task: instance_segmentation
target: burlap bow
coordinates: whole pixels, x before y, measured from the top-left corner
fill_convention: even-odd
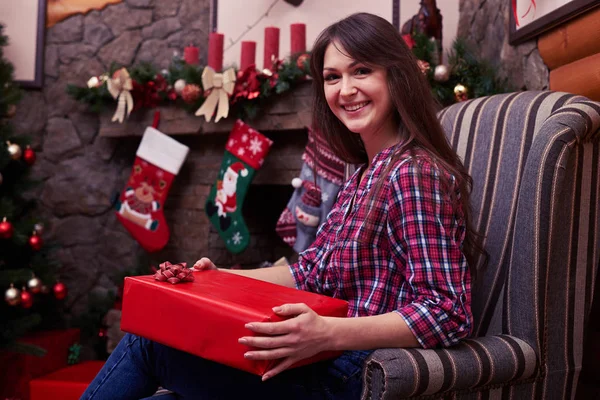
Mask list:
[[[168,282],[172,284],[176,284],[182,282],[193,282],[194,280],[193,270],[187,267],[186,263],[171,264],[169,261],[159,264],[160,269],[156,272],[154,276],[155,280],[163,282]]]
[[[118,102],[117,108],[113,116],[111,121],[119,121],[121,124],[125,118],[125,115],[129,116],[133,108],[134,104],[133,98],[131,94],[133,87],[132,80],[128,72],[125,68],[121,68],[114,73],[111,79],[107,80],[107,88],[110,93]]]
[[[227,118],[229,110],[229,97],[233,92],[235,86],[236,76],[234,69],[230,68],[222,73],[216,73],[212,68],[207,66],[204,69],[202,76],[202,82],[204,91],[210,90],[210,93],[200,108],[196,111],[195,115],[198,116],[204,115],[207,122],[209,122],[215,112],[215,108],[217,108],[215,122],[217,122],[222,118]]]

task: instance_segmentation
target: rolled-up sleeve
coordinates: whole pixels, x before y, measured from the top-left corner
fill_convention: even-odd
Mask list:
[[[391,176],[390,188],[388,192],[388,230],[392,252],[400,265],[405,265],[405,280],[400,289],[398,304],[402,305],[396,311],[404,320],[422,347],[427,348],[442,346],[446,347],[451,346],[470,334],[472,321],[470,302],[470,275],[466,258],[462,250],[462,245],[465,234],[465,223],[461,213],[457,213],[448,196],[449,190],[455,190],[452,177],[448,175],[447,184],[442,184],[439,171],[426,161],[417,163],[412,160],[401,164]]]

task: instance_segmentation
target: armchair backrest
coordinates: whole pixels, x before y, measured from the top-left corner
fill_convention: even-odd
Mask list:
[[[600,255],[600,178],[599,174],[600,104],[579,96],[551,91],[529,91],[485,97],[455,104],[440,111],[439,117],[448,139],[465,164],[473,178],[474,185],[472,194],[473,224],[484,237],[484,246],[489,254],[488,268],[479,270],[473,289],[474,334],[479,335],[507,333],[524,339],[538,351],[545,365],[547,342],[556,342],[564,347],[576,339],[583,343],[583,329],[591,304],[594,281]],[[557,327],[564,326],[548,334],[548,326]],[[580,357],[577,351],[570,352],[574,358]]]

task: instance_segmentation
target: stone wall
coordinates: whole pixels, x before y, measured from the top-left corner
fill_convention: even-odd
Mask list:
[[[458,35],[469,39],[481,56],[490,61],[497,69],[501,76],[505,76],[514,90],[536,90],[549,89],[549,72],[541,57],[537,48],[537,39],[532,40],[517,46],[510,46],[509,41],[509,20],[511,11],[511,2],[504,0],[460,0],[459,7],[459,22]]]

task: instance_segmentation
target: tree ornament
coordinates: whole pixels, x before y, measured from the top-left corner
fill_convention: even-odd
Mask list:
[[[10,155],[13,160],[17,160],[21,158],[22,154],[22,152],[21,148],[18,144],[9,142],[7,142],[8,150],[8,151]]]
[[[307,54],[302,54],[297,58],[296,63],[297,67],[301,69],[302,70],[307,70],[310,69],[306,67],[306,63],[309,59],[309,55]]]
[[[107,336],[107,329],[105,327],[101,327],[98,331],[98,337],[101,338],[106,338]]]
[[[434,72],[434,79],[438,82],[447,82],[450,76],[450,71],[448,67],[446,65],[440,64],[435,67]]]
[[[22,307],[27,309],[32,307],[33,303],[33,297],[23,286],[23,290],[21,291],[20,298],[20,303]]]
[[[202,90],[198,85],[194,84],[188,84],[183,88],[181,96],[185,102],[190,104],[195,102],[201,96]]]
[[[34,230],[36,234],[41,235],[43,234],[44,229],[44,225],[41,223],[36,223],[34,226]]]
[[[20,303],[21,299],[21,294],[19,289],[15,288],[13,284],[11,282],[9,289],[6,290],[5,295],[5,300],[9,305],[14,306],[18,305]]]
[[[178,79],[174,84],[174,88],[175,92],[179,95],[182,95],[184,89],[187,84],[185,80],[183,79]]]
[[[36,154],[34,150],[29,147],[31,146],[28,145],[25,150],[23,154],[23,160],[29,165],[33,165],[35,162],[36,158]]]
[[[96,76],[92,76],[87,82],[87,84],[88,88],[92,89],[93,88],[97,88],[101,86],[104,82]]]
[[[65,284],[61,282],[57,282],[54,286],[53,288],[53,292],[56,299],[60,300],[64,299],[67,295],[68,291],[66,286]]]
[[[467,100],[468,100],[468,89],[463,85],[459,83],[454,88],[454,90],[455,98],[457,102],[461,102]]]
[[[417,60],[417,63],[421,72],[425,75],[428,73],[431,68],[430,69],[430,64],[426,61],[421,60]]]
[[[11,118],[15,116],[17,111],[17,109],[16,105],[12,104],[10,105],[9,105],[7,110],[7,114],[6,114],[8,118]]]
[[[37,235],[38,234],[34,231],[28,242],[30,246],[33,250],[38,251],[42,248],[43,244],[43,241],[41,237]]]
[[[8,239],[12,237],[13,233],[13,227],[11,223],[6,220],[6,217],[4,217],[2,222],[0,222],[0,238],[4,239]]]
[[[27,287],[32,293],[36,294],[41,292],[43,284],[41,280],[34,275],[33,276],[27,283]]]

